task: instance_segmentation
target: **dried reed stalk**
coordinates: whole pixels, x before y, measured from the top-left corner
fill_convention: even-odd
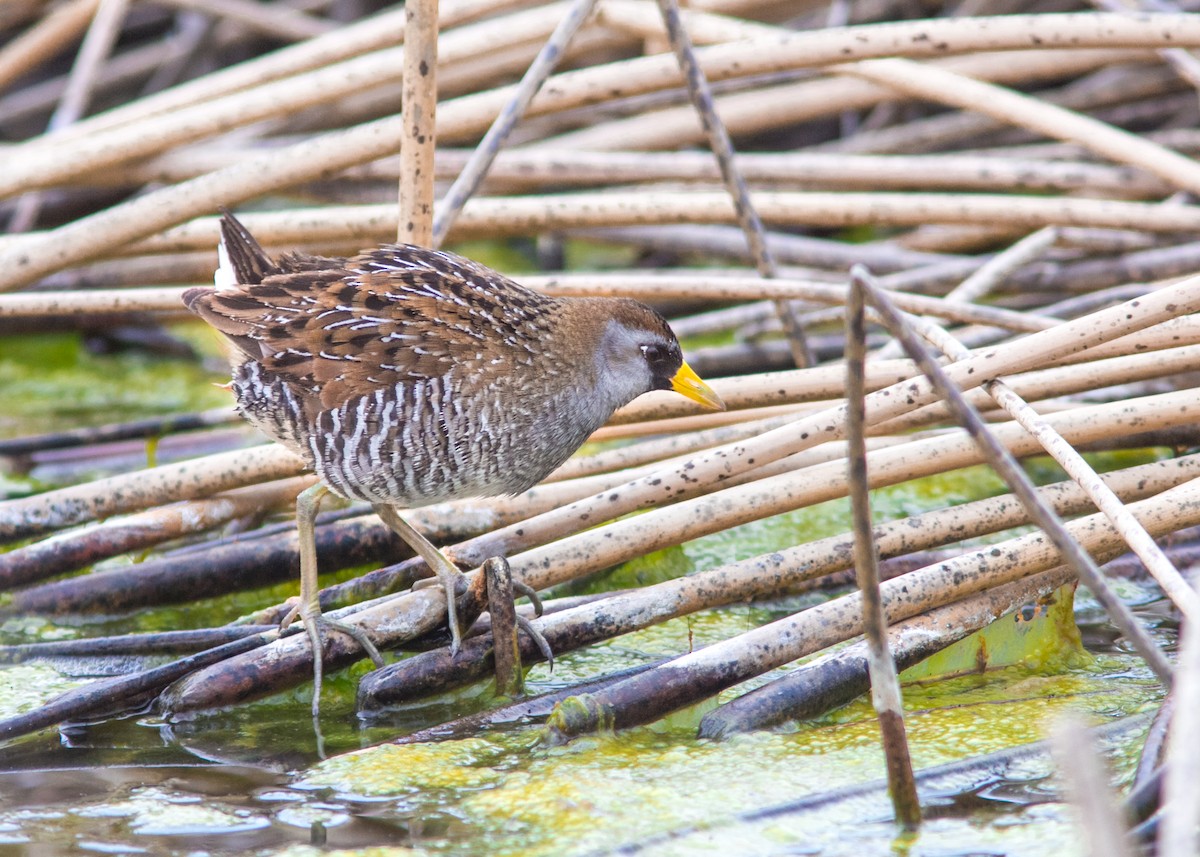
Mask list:
[[[862,605],[862,620],[867,647],[867,658],[873,706],[879,721],[890,795],[896,817],[903,828],[910,831],[918,828],[921,820],[921,808],[913,773],[912,762],[904,719],[904,710],[897,669],[889,646],[887,622],[880,589],[879,559],[874,539],[866,457],[865,418],[866,302],[868,298],[861,279],[852,275],[852,286],[846,316],[846,329],[848,470],[847,477],[851,502],[854,531],[854,564]]]

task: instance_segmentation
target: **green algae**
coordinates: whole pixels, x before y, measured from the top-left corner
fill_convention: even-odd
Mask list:
[[[593,594],[618,589],[646,586],[685,576],[696,570],[696,565],[688,556],[683,546],[675,545],[627,561],[613,569],[590,576],[581,580],[564,584],[561,588],[562,593],[577,594]]]
[[[1115,677],[1108,668],[1082,669],[1049,675],[1020,666],[923,685],[906,685],[903,690],[907,728],[915,766],[923,768],[1042,740],[1051,724],[1067,713],[1087,713],[1096,724],[1151,710],[1162,698],[1149,677]],[[810,737],[828,750],[837,749],[875,754],[882,764],[877,721],[868,699],[862,698],[813,722]]]
[[[83,684],[84,680],[71,677],[63,674],[52,666],[43,662],[10,665],[0,669],[0,718],[5,718],[35,710],[59,694]]]
[[[78,809],[75,813],[81,817],[123,818],[130,833],[145,835],[180,835],[195,836],[218,832],[227,834],[259,829],[271,823],[263,814],[247,811],[239,812],[205,803],[198,797],[184,797],[156,787],[135,788],[127,799]]]
[[[498,785],[504,776],[498,769],[510,757],[503,745],[481,738],[436,743],[404,745],[389,744],[333,758],[310,769],[299,783],[299,787],[329,787],[345,793],[372,796],[416,790],[439,789],[469,791]]]
[[[1053,671],[1087,664],[1090,657],[1084,649],[1074,618],[1074,584],[1067,584],[1042,601],[999,618],[981,630],[924,660],[901,674],[901,681],[915,681],[923,679],[938,679],[958,674],[978,672],[984,669],[1020,664],[1045,671]]]
[[[686,557],[696,569],[710,568],[846,532],[851,524],[849,500],[841,498],[752,522],[693,540],[682,546]],[[870,493],[873,520],[878,523],[1004,493],[1004,484],[988,467],[974,466],[875,490]]]
[[[764,853],[749,844],[807,843],[821,846],[815,853],[856,853],[833,846],[848,832],[840,825],[861,823],[862,804],[837,802],[818,812],[748,823],[741,817],[761,809],[880,779],[884,769],[877,724],[866,700],[791,732],[740,735],[722,743],[695,740],[691,729],[664,732],[648,729],[585,737],[560,748],[536,743],[534,728],[445,743],[431,751],[390,746],[370,749],[316,766],[303,778],[305,787],[343,787],[361,794],[366,782],[377,788],[390,776],[397,794],[410,795],[414,784],[428,783],[438,792],[427,799],[448,802],[465,828],[466,840],[431,843],[436,853],[470,853],[485,842],[490,853],[534,855],[603,853],[624,843],[650,840],[675,831],[704,828],[706,844],[741,839],[741,848],[721,853]],[[1017,667],[904,690],[914,761],[920,769],[1039,740],[1062,713],[1087,713],[1094,722],[1108,722],[1148,708],[1158,698],[1151,681],[1121,674],[1129,662],[1101,659],[1094,667],[1050,677]],[[992,824],[986,817],[934,820],[921,829],[920,844],[963,849],[983,838],[997,844],[1030,843],[1040,837],[1069,844],[1075,834],[1060,805],[1042,808],[1012,804]],[[856,827],[850,838],[873,853],[884,853],[892,835],[886,803],[875,803],[868,838]],[[1038,788],[1051,771],[1048,760],[1023,763],[1024,776]],[[695,853],[696,839],[675,851],[668,842],[650,853]],[[1041,794],[1038,804],[1056,798],[1051,789]],[[444,765],[462,768],[447,774]],[[1131,753],[1120,764],[1127,770]]]
[[[428,843],[435,853],[470,853],[483,842],[492,854],[546,855],[603,853],[622,844],[672,835],[649,853],[742,853],[770,853],[781,844],[813,846],[819,854],[884,853],[893,835],[886,802],[871,804],[874,822],[863,829],[860,804],[836,802],[820,812],[749,824],[740,815],[881,778],[884,770],[877,723],[868,699],[862,698],[838,710],[777,732],[740,735],[719,743],[694,738],[698,712],[688,711],[650,727],[584,737],[560,748],[542,743],[540,727],[439,744],[434,752],[392,746],[369,749],[318,765],[306,774],[302,783],[361,794],[367,782],[376,798],[390,793],[410,799],[418,784],[429,784],[427,811],[450,807],[464,827],[461,838]],[[1045,671],[1050,659],[943,680],[907,683],[903,691],[914,764],[925,768],[1040,741],[1063,713],[1086,714],[1094,724],[1116,721],[1151,709],[1161,700],[1161,689],[1146,669],[1129,656],[1070,657],[1074,643],[1051,640],[1069,651],[1051,674]],[[1065,846],[1076,839],[1072,824],[1062,807],[1000,803],[987,812],[930,821],[918,834],[920,848],[962,849],[984,840],[1000,848],[1022,848],[1042,838]],[[652,657],[666,649],[723,638],[747,623],[746,611],[711,611],[561,657],[562,682]],[[1046,760],[1023,769],[1036,791],[1052,770]],[[841,824],[855,824],[856,851],[843,845]],[[1136,754],[1133,743],[1123,750],[1122,768],[1127,770]],[[541,666],[530,671],[534,683],[551,681]],[[675,831],[703,828],[705,834],[674,839]],[[1044,613],[1031,624],[1055,625],[1055,619]],[[1058,799],[1051,788],[1036,803]],[[745,687],[721,694],[728,700]],[[445,764],[463,769],[447,774]]]
[[[231,404],[230,394],[211,385],[213,376],[194,361],[160,359],[133,352],[99,355],[87,353],[78,334],[7,336],[0,345],[0,389],[4,389],[4,408],[0,415],[0,437],[12,437],[59,430],[68,426],[93,425],[219,407]]]
[[[328,849],[314,845],[294,845],[274,853],[274,857],[407,857],[427,852],[423,850],[408,849],[392,845],[387,845],[365,849]]]

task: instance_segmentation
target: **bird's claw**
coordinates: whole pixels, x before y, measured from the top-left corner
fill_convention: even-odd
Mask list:
[[[458,600],[467,590],[467,581],[466,576],[456,569],[438,569],[434,577],[424,578],[414,583],[412,587],[413,591],[437,585],[442,587],[446,595],[447,609],[447,623],[451,637],[450,648],[451,657],[456,656],[461,649],[462,631],[458,618]]]

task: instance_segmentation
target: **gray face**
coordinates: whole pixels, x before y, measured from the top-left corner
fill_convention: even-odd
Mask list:
[[[682,356],[677,342],[667,329],[666,333],[637,326],[632,326],[616,319],[609,321],[602,334],[596,356],[597,397],[608,410],[608,414],[646,392],[657,389],[670,389],[670,381],[682,363]]]

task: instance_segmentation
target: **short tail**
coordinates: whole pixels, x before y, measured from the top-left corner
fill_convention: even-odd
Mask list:
[[[218,249],[219,265],[214,277],[215,286],[219,290],[230,289],[240,285],[256,285],[266,277],[283,271],[264,250],[243,224],[226,209],[222,209],[220,225],[221,239]]]

